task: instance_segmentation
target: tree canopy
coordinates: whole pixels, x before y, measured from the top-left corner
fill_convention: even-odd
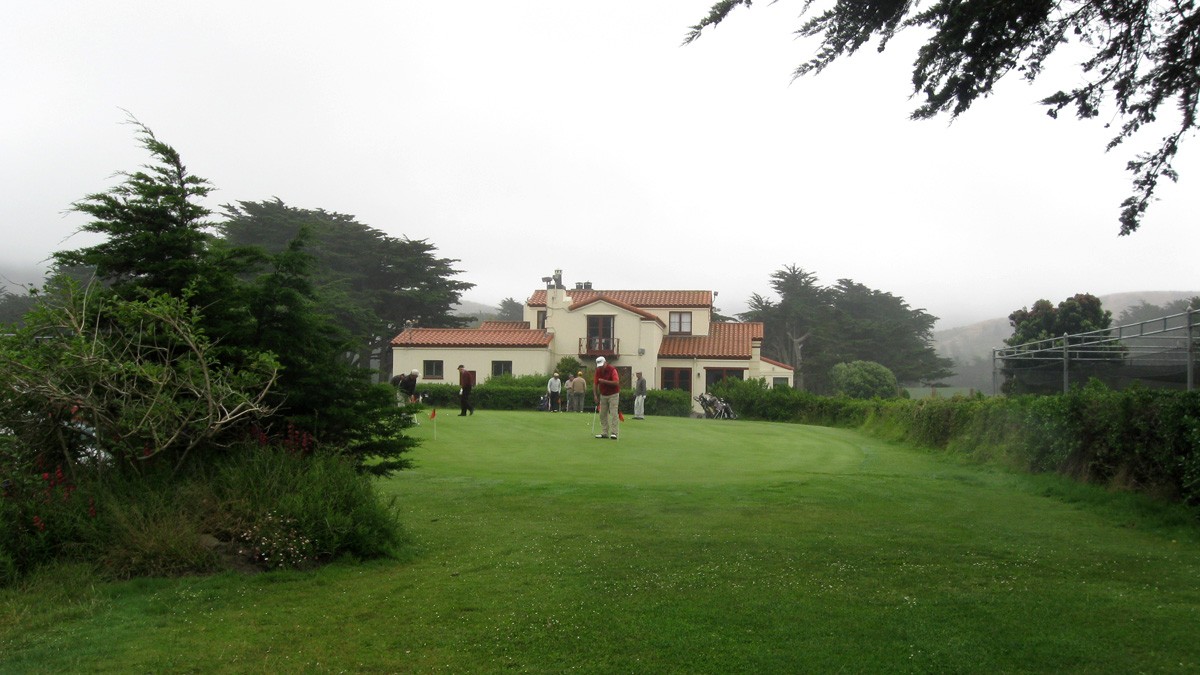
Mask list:
[[[99,245],[54,254],[61,273],[85,266],[113,293],[126,300],[161,296],[182,302],[195,313],[194,332],[213,341],[205,351],[206,368],[245,370],[268,354],[276,358],[280,369],[269,392],[263,395],[263,430],[274,435],[303,434],[330,451],[351,457],[361,470],[384,474],[408,464],[401,456],[414,442],[402,434],[409,424],[388,386],[373,384],[375,372],[346,358],[359,350],[364,336],[379,334],[381,321],[373,311],[396,312],[395,298],[421,297],[432,287],[440,294],[435,301],[405,305],[411,316],[440,316],[438,307],[449,297],[457,301],[456,284],[441,274],[426,275],[430,265],[446,270],[449,262],[427,256],[432,247],[426,243],[380,239],[356,223],[362,244],[357,274],[337,273],[355,267],[350,259],[321,269],[311,248],[320,228],[270,229],[267,217],[256,221],[271,238],[269,247],[247,246],[236,238],[219,239],[215,232],[227,230],[206,220],[211,213],[198,201],[213,189],[207,181],[186,171],[178,152],[156,138],[148,128],[134,120],[140,142],[154,160],[141,171],[123,174],[125,181],[107,192],[89,195],[73,208],[94,218],[80,229],[106,236]],[[279,202],[264,202],[262,208],[285,220],[293,214]],[[159,355],[166,367],[175,352],[148,350],[149,358]],[[371,281],[383,266],[395,272],[375,286]],[[349,238],[318,241],[334,251]],[[354,300],[340,303],[334,290]],[[354,249],[342,256],[353,259]]]
[[[27,294],[16,294],[4,289],[0,294],[0,324],[7,325],[16,325],[21,323],[24,316],[34,306],[34,296]]]
[[[881,364],[903,382],[934,382],[950,375],[951,361],[937,356],[932,344],[932,329],[937,319],[920,309],[910,308],[903,298],[870,288],[848,279],[841,279],[832,287],[821,286],[814,274],[795,266],[787,266],[771,274],[771,285],[777,296],[776,300],[755,293],[749,300],[750,310],[738,316],[743,320],[764,322],[763,354],[797,368],[797,387],[821,393],[832,392],[831,371],[836,364],[857,361],[871,361]]]
[[[365,361],[377,360],[384,372],[390,371],[391,353],[388,344],[407,324],[431,327],[460,327],[465,321],[452,313],[463,292],[474,285],[454,279],[456,260],[436,256],[436,247],[426,241],[394,237],[358,222],[353,216],[320,210],[295,208],[276,199],[257,202],[245,201],[223,207],[227,218],[215,227],[232,251],[244,247],[259,247],[269,253],[279,253],[304,232],[308,250],[316,262],[311,272],[320,306],[365,347]]]
[[[1015,346],[1037,341],[1060,338],[1065,334],[1070,335],[1109,328],[1112,321],[1111,312],[1103,309],[1100,299],[1090,294],[1077,294],[1055,305],[1044,299],[1037,300],[1030,308],[1017,309],[1009,315],[1009,322],[1013,329],[1013,334],[1005,340],[1006,345]]]
[[[866,361],[853,361],[855,362],[835,364],[831,372],[831,380],[834,392],[838,395],[856,399],[889,398],[898,398],[900,390],[895,375],[887,368],[877,363]]]
[[[231,433],[245,435],[248,425],[257,423],[275,412],[267,400],[280,366],[270,352],[258,352],[236,369],[218,364],[211,340],[202,333],[200,313],[178,298],[151,292],[142,300],[125,300],[95,284],[84,286],[64,275],[53,279],[15,331],[0,337],[0,420],[29,456],[46,462],[65,459],[69,468],[106,458],[127,469],[165,459],[178,471],[193,452],[202,452],[231,442]]]
[[[954,117],[968,110],[977,99],[988,95],[1003,76],[1014,71],[1031,83],[1042,74],[1051,55],[1068,44],[1088,54],[1079,64],[1077,86],[1055,92],[1040,100],[1052,117],[1070,107],[1079,119],[1111,118],[1117,130],[1107,146],[1112,150],[1175,107],[1178,119],[1159,143],[1126,164],[1132,175],[1132,193],[1120,205],[1120,235],[1136,231],[1161,179],[1178,180],[1172,164],[1182,141],[1196,131],[1200,89],[1200,7],[1191,1],[1157,2],[1153,0],[1083,0],[1012,2],[989,0],[936,0],[926,6],[903,0],[834,0],[821,4],[806,0],[800,13],[804,19],[796,35],[821,38],[815,56],[795,69],[795,77],[817,72],[877,39],[877,50],[882,52],[899,32],[913,28],[928,36],[916,55],[912,75],[914,95],[922,100],[911,116],[918,120],[945,113]],[[739,5],[751,6],[753,0],[720,0],[686,36],[685,45],[700,37],[705,29],[719,24]]]
[[[1200,308],[1200,297],[1191,297],[1168,302],[1161,306],[1143,301],[1136,305],[1127,308],[1122,311],[1117,320],[1117,325],[1124,325],[1157,319],[1186,312],[1190,309]]]
[[[523,321],[524,305],[510,296],[502,299],[497,309],[496,319],[502,321]]]
[[[141,144],[155,161],[134,172],[119,172],[125,181],[105,192],[91,194],[72,205],[72,210],[86,214],[93,219],[81,227],[81,231],[104,235],[104,241],[91,247],[54,253],[53,258],[59,268],[84,266],[93,268],[98,276],[119,293],[129,298],[142,288],[178,297],[202,273],[211,240],[210,224],[205,220],[211,212],[197,201],[214,190],[208,181],[189,172],[175,149],[156,138],[152,131],[132,117],[128,122],[136,127]]]
[[[1042,343],[1018,350],[1003,359],[1002,371],[1005,378],[1001,388],[1005,394],[1030,393],[1051,393],[1063,390],[1061,370],[1065,366],[1079,370],[1079,361],[1093,370],[1101,361],[1119,365],[1125,352],[1120,342],[1097,340],[1095,334],[1087,339],[1064,337],[1100,331],[1099,337],[1108,338],[1107,329],[1112,325],[1112,313],[1102,308],[1101,300],[1092,294],[1081,293],[1061,301],[1057,306],[1042,298],[1028,308],[1021,308],[1010,314],[1009,321],[1014,333],[1004,342],[1012,348],[1035,342]],[[1052,357],[1028,359],[1024,355],[1041,354],[1087,343],[1086,353],[1064,359]]]

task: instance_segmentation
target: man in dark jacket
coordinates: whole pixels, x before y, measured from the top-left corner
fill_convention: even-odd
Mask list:
[[[417,382],[419,373],[414,368],[406,377],[402,378],[398,386],[405,402],[412,403],[416,402],[417,398],[416,391]]]
[[[467,416],[468,413],[473,415],[474,408],[470,403],[470,395],[474,383],[473,374],[469,371],[465,370],[464,366],[460,364],[457,368],[459,373],[460,387],[460,397],[461,411],[459,416]]]

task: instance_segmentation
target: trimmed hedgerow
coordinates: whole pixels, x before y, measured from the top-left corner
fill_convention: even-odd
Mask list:
[[[843,398],[822,397],[785,388],[768,389],[763,382],[726,380],[715,389],[744,418],[855,428],[883,437],[923,447],[948,450],[1034,472],[1056,472],[1085,481],[1140,491],[1200,506],[1200,393],[1136,388],[1116,392],[1095,381],[1064,395],[985,398],[981,396],[940,399],[859,401]]]
[[[517,378],[496,378],[473,388],[471,402],[477,409],[498,410],[537,410],[541,399],[546,393],[546,382],[539,375],[531,382],[531,376]],[[686,391],[648,390],[646,402],[646,414],[653,416],[674,416],[687,417],[691,412],[691,402]],[[428,407],[452,409],[459,408],[459,387],[455,384],[430,384],[420,386],[418,392],[422,397],[422,402]],[[633,395],[626,391],[621,394],[619,409],[623,414],[632,414]],[[585,406],[590,410],[593,400],[589,382],[589,390],[585,395]]]

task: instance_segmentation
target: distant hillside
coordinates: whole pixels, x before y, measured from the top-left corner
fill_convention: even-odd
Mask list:
[[[499,307],[470,301],[463,301],[454,307],[453,313],[460,316],[465,316],[478,317],[482,315],[493,315],[497,313]]]
[[[934,347],[940,356],[954,359],[956,375],[945,382],[951,386],[972,388],[991,394],[992,384],[992,350],[1005,347],[1004,340],[1013,334],[1006,317],[983,321],[965,326],[933,332]],[[1099,296],[1103,307],[1111,312],[1115,321],[1123,311],[1144,302],[1160,306],[1181,299],[1200,295],[1200,291],[1143,291],[1118,293]]]
[[[490,320],[495,318],[499,310],[498,306],[488,305],[481,303],[469,301],[462,301],[454,307],[453,314],[461,317],[465,317],[469,319],[468,323],[466,327],[473,327],[478,326],[481,321]]]
[[[28,286],[35,285],[39,286],[43,284],[44,270],[34,265],[29,265],[0,259],[0,290],[18,294],[23,294]]]

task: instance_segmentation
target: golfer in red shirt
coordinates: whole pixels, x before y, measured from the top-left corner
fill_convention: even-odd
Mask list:
[[[614,367],[608,364],[602,355],[596,359],[596,366],[593,391],[595,401],[598,406],[601,425],[601,433],[594,437],[598,439],[608,438],[614,440],[618,439],[618,408],[620,387],[618,370]]]

